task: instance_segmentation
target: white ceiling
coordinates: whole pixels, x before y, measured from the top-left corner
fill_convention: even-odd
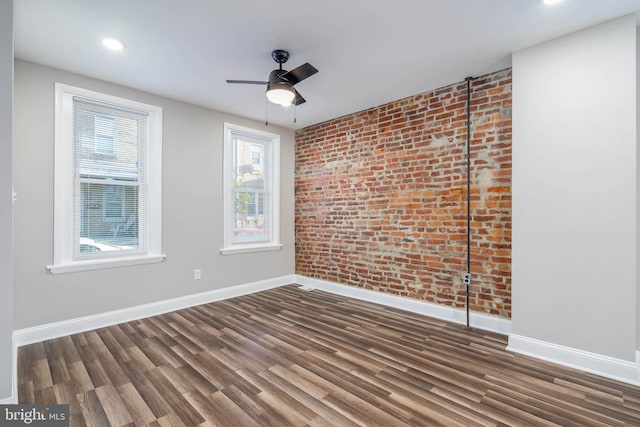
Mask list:
[[[265,120],[264,86],[226,84],[225,79],[267,80],[269,72],[277,67],[269,54],[276,48],[289,50],[292,56],[284,68],[288,70],[309,61],[320,72],[295,86],[308,101],[296,109],[297,123],[293,123],[294,109],[268,104],[268,121],[296,129],[439,87],[509,66],[512,52],[626,14],[640,11],[640,0],[566,0],[554,6],[546,6],[539,0],[136,0],[14,0],[15,54],[18,58],[82,74],[203,106],[259,120]],[[110,52],[101,47],[101,39],[108,36],[118,38],[126,42],[126,49],[118,53]]]

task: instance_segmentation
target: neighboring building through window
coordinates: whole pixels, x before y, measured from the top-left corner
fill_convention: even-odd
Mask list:
[[[254,169],[254,170],[261,171],[262,169],[262,161],[264,149],[265,148],[261,145],[257,144],[253,144],[251,147],[251,163]]]
[[[279,135],[225,123],[224,144],[224,246],[221,250],[224,254],[265,250],[276,250],[281,247],[279,237]]]
[[[110,155],[114,155],[114,147],[116,124],[116,120],[112,117],[96,115],[94,118],[95,153]]]
[[[126,205],[124,197],[124,193],[125,185],[105,185],[102,187],[103,197],[103,220],[106,222],[120,222],[124,220],[125,216],[125,209]],[[133,204],[135,204],[134,200]]]
[[[54,264],[48,268],[56,273],[158,261],[162,260],[160,244],[161,204],[161,116],[162,108],[56,83],[55,199]]]

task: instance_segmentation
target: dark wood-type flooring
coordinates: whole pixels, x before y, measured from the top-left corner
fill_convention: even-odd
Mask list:
[[[24,403],[70,403],[71,425],[110,426],[177,426],[214,425],[240,427],[249,426],[361,426],[590,425],[640,425],[640,388],[505,351],[507,337],[479,330],[466,331],[462,326],[315,290],[307,292],[293,286],[288,286],[21,347],[18,353],[19,402]]]

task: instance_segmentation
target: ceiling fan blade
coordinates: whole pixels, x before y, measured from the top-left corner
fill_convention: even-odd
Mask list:
[[[294,85],[318,72],[318,71],[315,67],[308,63],[306,63],[298,67],[283,74],[281,77],[293,85]]]
[[[227,83],[238,84],[251,84],[262,85],[266,85],[269,83],[265,81],[260,81],[240,80],[226,80]]]
[[[299,105],[307,101],[302,97],[298,91],[294,89],[295,95],[295,97],[293,101],[292,102],[293,105]]]

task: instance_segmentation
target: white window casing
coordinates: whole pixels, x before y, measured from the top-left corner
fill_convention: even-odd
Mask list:
[[[280,239],[279,198],[280,166],[280,135],[228,123],[224,123],[223,178],[223,236],[224,242],[220,252],[225,255],[243,253],[269,251],[281,249]]]
[[[51,273],[56,274],[159,262],[165,258],[161,246],[162,172],[162,108],[84,89],[56,83],[55,88],[54,225],[54,251],[53,264],[46,267]],[[125,150],[123,140],[129,138],[128,160],[121,160],[120,152]],[[105,127],[105,116],[110,117],[115,117],[113,129]],[[119,207],[117,201],[107,196],[109,191],[122,197]],[[118,121],[129,123],[128,127],[119,130]],[[114,215],[115,206],[122,211],[122,216]],[[96,145],[97,136],[103,138],[102,145]],[[124,244],[128,235],[132,245]],[[95,129],[99,122],[103,129]],[[108,136],[112,141],[104,142]]]

